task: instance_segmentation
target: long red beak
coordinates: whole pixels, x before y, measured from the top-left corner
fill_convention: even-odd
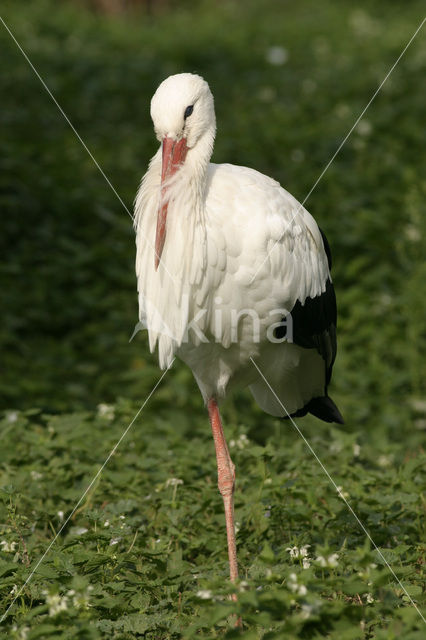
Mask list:
[[[157,270],[161,257],[164,245],[166,234],[166,224],[168,205],[168,200],[165,200],[165,196],[167,187],[164,186],[169,178],[173,176],[185,160],[188,150],[185,137],[177,141],[165,136],[162,143],[162,164],[161,187],[161,199],[164,204],[161,204],[158,212],[155,243],[155,269]]]

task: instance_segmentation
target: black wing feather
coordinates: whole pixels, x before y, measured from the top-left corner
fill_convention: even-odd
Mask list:
[[[325,282],[325,291],[320,295],[313,298],[308,297],[302,302],[297,300],[291,312],[293,335],[293,343],[304,348],[315,348],[324,360],[326,369],[326,389],[331,377],[332,369],[337,350],[336,332],[337,320],[337,309],[334,288],[330,278]],[[330,247],[324,233],[320,230],[327,259],[330,269],[332,261]],[[279,339],[284,338],[287,331],[285,323],[283,327],[278,327],[275,331],[275,337]]]
[[[309,412],[328,422],[334,422],[343,423],[343,419],[338,409],[327,393],[327,387],[331,379],[333,365],[336,357],[337,347],[336,333],[337,321],[337,310],[335,292],[330,277],[325,284],[325,289],[322,294],[313,298],[307,297],[302,304],[298,299],[291,311],[293,334],[293,343],[304,348],[315,348],[324,360],[325,372],[325,383],[324,396],[312,399],[308,404],[293,415],[301,416]],[[331,269],[332,260],[330,246],[324,233],[320,229],[325,253],[327,257],[329,269]],[[276,338],[284,338],[284,327],[276,329]]]
[[[337,315],[336,299],[333,285],[330,279],[327,279],[325,291],[319,296],[306,298],[303,304],[298,300],[291,311],[293,330],[293,343],[305,348],[315,348],[324,360],[326,368],[326,385],[330,381],[332,370],[336,355],[337,349],[336,333]]]

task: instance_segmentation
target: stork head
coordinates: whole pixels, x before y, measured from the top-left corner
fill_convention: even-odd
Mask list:
[[[162,171],[161,176],[162,200],[158,214],[155,247],[155,268],[157,269],[165,242],[167,211],[168,203],[165,194],[167,182],[185,162],[189,151],[195,148],[208,133],[213,139],[215,130],[215,118],[213,97],[208,85],[200,76],[188,73],[183,73],[169,77],[160,84],[151,101],[151,114],[157,139],[162,143]]]

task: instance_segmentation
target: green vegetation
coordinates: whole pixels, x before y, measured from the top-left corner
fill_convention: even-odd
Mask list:
[[[297,423],[340,489],[340,496],[293,427],[263,414],[243,392],[228,399],[222,411],[237,470],[236,513],[241,584],[228,584],[223,508],[216,486],[214,448],[201,398],[189,370],[176,362],[89,490],[83,494],[161,375],[142,333],[129,343],[137,317],[134,269],[134,239],[131,220],[1,24],[2,75],[0,206],[2,211],[1,324],[2,364],[0,391],[4,413],[0,428],[0,585],[3,614],[19,591],[19,596],[2,624],[0,638],[117,639],[240,638],[423,639],[425,626],[410,597],[426,617],[424,592],[425,382],[425,182],[424,111],[426,48],[424,27],[306,203],[333,246],[334,276],[340,310],[339,349],[331,393],[348,421],[338,430],[307,416]],[[81,5],[40,0],[26,3],[3,2],[2,16],[130,210],[138,182],[157,146],[149,117],[149,100],[159,82],[172,72],[197,71],[207,79],[215,96],[219,130],[213,159],[252,166],[276,178],[302,201],[423,18],[422,2],[300,2],[188,3],[155,13],[110,17],[86,12]],[[383,554],[375,550],[341,498],[345,496]],[[233,629],[235,613],[244,619],[244,631]],[[72,516],[50,549],[51,541],[72,512]],[[240,594],[237,604],[226,598],[235,589]]]

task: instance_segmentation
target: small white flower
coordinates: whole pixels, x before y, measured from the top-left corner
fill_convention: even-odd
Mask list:
[[[382,307],[387,308],[391,306],[393,302],[393,301],[392,297],[388,294],[386,293],[382,293],[379,297],[379,302]]]
[[[64,512],[61,510],[57,512],[57,515],[60,521],[62,522],[64,518]]]
[[[291,573],[288,580],[288,588],[293,592],[299,594],[297,595],[305,596],[307,593],[307,589],[305,585],[301,584],[298,583],[298,579],[296,574],[295,573]]]
[[[18,593],[18,588],[16,584],[14,585],[13,586],[13,587],[10,592],[11,595],[16,595],[14,594]]]
[[[118,542],[122,539],[119,537],[115,538],[112,538],[110,541],[109,546],[113,546],[117,544],[118,544]]]
[[[374,599],[371,593],[367,593],[365,596],[367,605],[368,604],[370,604],[374,602]]]
[[[335,553],[333,554],[332,554],[328,557],[327,562],[329,567],[334,568],[338,566],[338,555],[339,554]]]
[[[311,565],[310,561],[308,557],[304,557],[302,561],[303,570],[304,569],[308,569]]]
[[[249,440],[245,434],[241,434],[238,438],[237,440],[231,439],[231,440],[229,444],[230,448],[235,448],[235,446],[240,449],[244,449],[248,444],[249,446]]]
[[[108,404],[104,403],[101,403],[97,405],[98,412],[98,416],[107,420],[113,420],[115,416],[115,410],[113,405]]]
[[[332,554],[327,557],[321,556],[323,555],[317,556],[316,561],[321,567],[334,568],[338,566],[338,555],[339,554],[336,553]]]
[[[413,398],[410,402],[411,405],[414,410],[419,413],[426,413],[426,401],[425,399],[417,398]]]
[[[17,421],[19,417],[19,412],[17,411],[11,411],[7,412],[5,417],[8,422],[13,423],[17,422]]]
[[[89,586],[86,593],[80,592],[75,593],[75,590],[71,590],[67,592],[67,596],[72,597],[72,601],[75,608],[80,609],[86,609],[90,606],[89,601],[89,592],[94,588],[90,589]]]
[[[197,591],[197,597],[204,600],[208,600],[213,598],[213,594],[211,590],[201,590]]]
[[[74,534],[78,536],[83,535],[88,532],[88,529],[84,527],[76,527],[73,531]]]
[[[359,576],[364,579],[368,578],[370,575],[370,571],[375,569],[378,566],[374,563],[370,563],[365,569],[359,572],[358,573]],[[373,583],[369,582],[368,581],[368,585],[370,585]]]
[[[104,525],[104,527],[108,527],[110,526],[110,522],[109,520],[105,520],[103,527]]]
[[[273,46],[268,48],[265,55],[266,60],[272,65],[278,66],[284,64],[288,59],[288,52],[284,47],[280,46]]]
[[[295,591],[297,590],[297,577],[295,573],[291,573],[289,577],[288,584],[290,590],[294,592]]]
[[[311,615],[315,608],[313,605],[311,605],[304,603],[301,607],[302,613],[301,615],[302,619],[308,619]]]
[[[378,465],[381,467],[386,467],[391,465],[393,458],[394,457],[390,455],[386,455],[382,454],[383,455],[380,455],[377,461]]]
[[[355,443],[353,445],[353,456],[355,457],[359,457],[361,450],[361,448],[359,444]]]
[[[247,438],[246,434],[241,434],[238,439],[237,444],[237,445],[239,448],[243,448],[250,444],[249,441],[248,436]]]
[[[338,103],[335,108],[335,112],[338,117],[343,119],[350,115],[351,111],[348,105],[344,103]]]
[[[34,480],[38,480],[42,478],[43,476],[43,474],[35,470],[31,470],[30,474],[32,479]]]
[[[372,127],[371,122],[365,119],[362,119],[358,124],[356,130],[358,134],[364,137],[368,136],[371,132],[372,131]]]
[[[24,626],[18,629],[18,628],[15,624],[12,628],[13,632],[14,631],[15,635],[14,637],[18,640],[26,640],[28,636],[28,632],[30,631],[30,627],[26,626]]]
[[[419,229],[413,224],[409,224],[405,226],[404,232],[406,237],[409,241],[413,242],[417,242],[422,239],[422,235]],[[420,401],[423,405],[426,404],[425,401]]]
[[[62,611],[67,610],[68,606],[67,605],[67,597],[62,597],[58,594],[47,594],[46,599],[46,603],[49,608],[49,616],[54,616]]]
[[[123,520],[125,519],[125,515],[119,515],[119,518]]]
[[[0,543],[0,544],[2,547],[2,551],[9,553],[11,553],[15,551],[16,546],[16,542],[12,541],[13,542],[9,542],[6,540],[2,540]]]
[[[286,550],[290,552],[289,553],[291,558],[308,558],[308,549],[309,549],[311,545],[307,544],[299,548],[296,546],[286,548]]]
[[[337,490],[338,496],[342,499],[346,499],[349,497],[349,493],[342,490],[344,489],[340,486],[337,486]]]
[[[178,478],[170,478],[166,481],[165,486],[167,489],[169,486],[173,486],[173,487],[184,484],[183,483],[183,480]]]
[[[380,31],[380,23],[366,12],[362,9],[357,9],[350,14],[349,22],[355,34],[362,38],[376,36]]]
[[[240,522],[235,522],[235,535],[237,535],[240,530],[241,525]]]

